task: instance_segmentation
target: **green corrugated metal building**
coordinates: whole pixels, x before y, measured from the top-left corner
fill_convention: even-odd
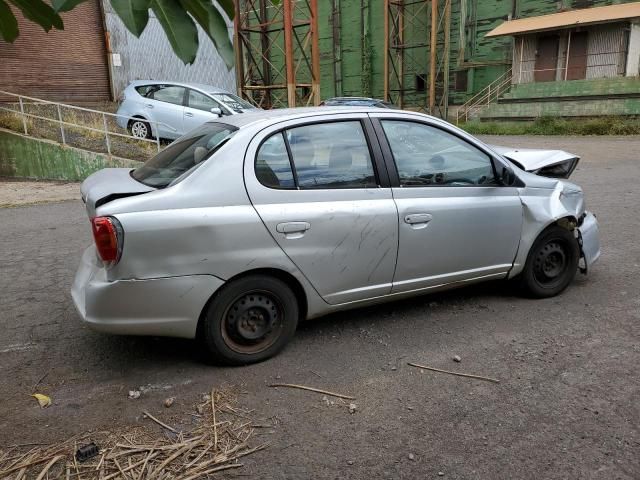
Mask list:
[[[632,2],[605,0],[451,0],[449,76],[449,104],[461,104],[515,66],[519,46],[517,36],[503,36],[488,39],[485,35],[508,20],[533,17],[565,11]],[[370,96],[380,98],[384,96],[385,17],[387,13],[384,0],[323,0],[318,3],[321,98],[325,99],[334,96]],[[619,78],[590,84],[589,79],[578,79],[574,82],[522,83],[511,88],[516,107],[504,107],[497,117],[529,117],[545,114],[544,109],[525,107],[528,94],[531,98],[545,97],[549,91],[560,97],[575,94],[582,102],[589,101],[589,95],[597,95],[600,100],[606,100],[606,95],[623,92],[627,106],[617,110],[617,114],[640,113],[639,100],[629,101],[636,96],[640,96],[637,70],[631,79]],[[423,108],[427,101],[429,62],[429,2],[417,2],[424,5],[417,15],[425,19],[423,23],[405,19],[405,43],[424,44],[406,51],[404,83],[407,93],[404,108]],[[606,113],[606,103],[588,112],[595,115]],[[619,24],[625,33],[629,28],[629,20]],[[558,28],[558,35],[562,37],[569,27]],[[442,36],[438,36],[439,48],[442,49]],[[616,72],[614,76],[625,77],[624,73]],[[624,33],[624,41],[629,41],[629,35]],[[405,0],[405,6],[415,2]],[[535,40],[540,35],[528,35]],[[565,113],[571,114],[571,108],[567,108]],[[558,51],[555,56],[560,57],[562,52]],[[533,43],[534,55],[538,54]]]

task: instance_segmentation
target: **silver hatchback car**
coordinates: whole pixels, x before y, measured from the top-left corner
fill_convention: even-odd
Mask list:
[[[131,135],[140,138],[158,137],[165,139],[176,139],[206,122],[220,117],[258,110],[257,108],[236,95],[210,85],[159,81],[139,80],[133,82],[124,90],[118,112],[117,123],[121,128],[128,129]]]
[[[489,146],[444,121],[417,113],[371,108],[324,107],[273,111],[231,116],[201,126],[175,142],[137,169],[106,169],[93,174],[80,187],[96,242],[85,251],[71,293],[82,319],[94,329],[110,333],[171,336],[201,339],[215,359],[234,365],[260,361],[277,353],[293,336],[299,321],[342,310],[492,279],[515,279],[527,295],[548,298],[566,289],[579,269],[586,273],[600,253],[597,222],[593,214],[585,211],[582,189],[565,180],[579,162],[577,156],[560,151],[516,150]]]

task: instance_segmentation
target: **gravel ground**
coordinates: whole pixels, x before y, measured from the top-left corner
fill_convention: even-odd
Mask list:
[[[0,178],[0,207],[6,207],[64,201],[72,200],[80,198],[80,184],[71,182],[26,181],[22,181]]]
[[[493,137],[484,140],[509,146],[562,148],[584,156],[573,178],[586,189],[588,207],[597,213],[601,226],[603,256],[588,277],[581,276],[558,298],[534,301],[517,297],[502,283],[492,283],[334,315],[304,324],[291,345],[281,355],[262,364],[239,368],[216,368],[203,363],[192,342],[169,339],[113,337],[94,333],[82,326],[69,299],[69,288],[82,250],[90,241],[89,226],[80,201],[0,209],[0,345],[0,446],[31,442],[54,442],[88,430],[140,424],[143,409],[176,426],[185,421],[201,393],[226,385],[239,385],[244,392],[240,403],[253,410],[253,421],[273,427],[256,429],[256,435],[271,444],[266,450],[242,459],[245,466],[226,477],[273,478],[408,478],[483,479],[546,478],[640,479],[640,276],[640,220],[636,211],[640,201],[640,137]],[[268,387],[273,381],[305,384],[355,396],[356,413],[349,413],[348,403],[310,392]],[[407,365],[408,361],[498,378],[498,384],[418,370]],[[54,405],[42,411],[29,395],[35,390],[51,395]],[[161,403],[167,396],[177,397],[174,406],[167,410]],[[127,399],[131,388],[143,391],[139,400]]]

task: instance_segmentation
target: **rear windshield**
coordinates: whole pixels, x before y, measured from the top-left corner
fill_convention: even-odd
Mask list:
[[[183,174],[199,165],[215,151],[223,145],[238,129],[233,126],[222,123],[211,122],[201,126],[175,141],[148,161],[142,166],[134,170],[131,174],[133,178],[146,185],[158,188],[164,188]]]

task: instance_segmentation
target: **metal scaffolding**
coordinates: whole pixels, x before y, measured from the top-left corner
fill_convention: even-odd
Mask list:
[[[384,0],[384,32],[385,36],[384,59],[384,98],[401,108],[414,109],[444,118],[448,117],[448,109],[451,7],[451,0]]]
[[[282,0],[277,6],[270,0],[234,0],[236,12],[234,23],[235,29],[236,72],[238,93],[244,98],[262,108],[273,108],[318,105],[320,101],[320,66],[318,44],[317,0]]]

